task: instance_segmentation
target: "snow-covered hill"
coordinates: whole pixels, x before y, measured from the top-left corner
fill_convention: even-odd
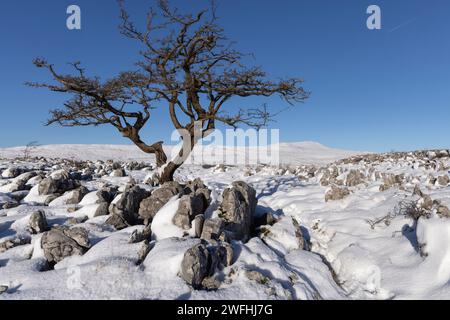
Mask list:
[[[45,145],[34,148],[31,153],[32,156],[51,158],[60,158],[80,160],[106,160],[113,159],[119,161],[154,161],[153,155],[149,155],[142,152],[135,145],[82,145],[74,144],[72,145]],[[324,164],[360,153],[360,152],[342,150],[330,148],[316,142],[296,142],[294,143],[283,143],[271,146],[275,149],[279,148],[279,157],[280,163],[297,165],[302,164]],[[222,163],[235,164],[232,159],[245,159],[245,154],[250,155],[255,153],[256,148],[252,147],[248,148],[242,147],[226,147],[214,145],[216,146],[195,147],[193,155],[195,160],[186,162],[200,164],[198,159],[203,159],[202,164],[213,164]],[[14,147],[12,148],[0,148],[0,158],[9,158],[20,157],[23,155],[25,147]],[[165,146],[165,151],[169,156],[174,150],[174,146]],[[217,154],[224,154],[226,161],[222,161],[223,157],[218,158]],[[202,153],[204,157],[199,157]]]

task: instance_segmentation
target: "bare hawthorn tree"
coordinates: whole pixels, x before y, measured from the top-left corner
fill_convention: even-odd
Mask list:
[[[23,158],[26,160],[30,159],[32,152],[39,147],[39,145],[38,141],[32,141],[28,143],[27,144],[23,150]]]
[[[88,77],[79,62],[72,63],[75,73],[67,75],[57,72],[54,66],[41,58],[35,60],[34,64],[49,71],[55,82],[54,84],[40,83],[28,83],[29,86],[46,88],[52,91],[72,94],[72,98],[65,103],[62,109],[52,110],[47,125],[56,124],[63,126],[94,126],[106,124],[114,126],[122,135],[130,140],[144,152],[155,155],[160,172],[159,183],[173,180],[174,173],[182,164],[199,140],[211,134],[219,121],[235,128],[241,125],[253,127],[258,129],[266,125],[273,115],[264,107],[236,110],[229,112],[224,112],[225,106],[231,105],[230,100],[236,97],[244,98],[252,96],[270,97],[277,94],[289,105],[304,101],[310,95],[302,86],[303,80],[298,78],[283,79],[275,81],[267,79],[266,73],[260,67],[249,67],[244,65],[245,55],[233,48],[233,43],[226,38],[223,29],[217,24],[216,7],[213,2],[210,7],[195,14],[182,14],[175,8],[171,8],[165,0],[160,0],[155,7],[148,12],[145,30],[139,30],[131,20],[123,1],[119,1],[121,16],[120,32],[125,36],[139,42],[143,47],[136,70],[124,72],[109,80],[102,82],[99,77]],[[184,146],[175,159],[168,159],[162,147],[163,142],[148,144],[142,139],[140,132],[150,122],[153,110],[157,108],[167,108],[173,127],[181,132]],[[193,134],[196,127],[201,129],[200,136]]]

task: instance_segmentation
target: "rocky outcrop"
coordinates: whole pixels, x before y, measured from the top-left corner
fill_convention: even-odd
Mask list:
[[[87,231],[85,229],[77,227],[71,229],[64,227],[57,227],[43,234],[41,241],[41,244],[45,257],[49,263],[57,263],[61,261],[65,258],[74,255],[82,255],[90,248],[90,244]]]
[[[204,226],[205,218],[203,214],[200,214],[195,217],[193,222],[195,234],[195,237],[200,238],[202,235],[203,228]]]
[[[24,235],[17,235],[1,242],[0,243],[0,253],[2,253],[12,248],[28,244],[32,243],[31,242],[31,237]]]
[[[182,196],[180,200],[178,209],[173,219],[173,223],[177,226],[188,231],[191,227],[191,223],[197,215],[202,215],[208,207],[208,203],[203,193],[196,194],[192,193],[191,194]]]
[[[125,170],[123,168],[119,168],[114,170],[113,171],[110,175],[112,177],[125,177],[127,176]]]
[[[145,260],[147,256],[150,252],[151,250],[151,246],[148,240],[144,240],[138,252],[138,258],[136,264],[138,265],[142,264]]]
[[[180,277],[195,289],[216,289],[218,286],[211,278],[217,270],[219,270],[232,264],[233,256],[233,252],[232,247],[228,244],[219,243],[208,246],[205,242],[194,246],[186,251],[182,260]]]
[[[27,186],[27,183],[29,180],[37,175],[37,173],[33,171],[32,171],[21,174],[15,178],[13,180],[10,184],[4,187],[1,188],[6,190],[2,190],[4,193],[5,191],[11,193],[24,190],[28,190],[32,187],[31,186]]]
[[[437,207],[436,212],[439,216],[447,218],[450,218],[450,209],[446,206],[441,204]]]
[[[201,179],[197,178],[197,179],[188,182],[185,186],[183,192],[183,194],[193,194],[197,195],[202,194],[205,198],[207,202],[208,206],[211,201],[211,192]]]
[[[257,203],[256,192],[253,188],[244,182],[241,181],[232,183],[231,188],[226,189],[223,193],[223,200],[220,207],[219,217],[223,220],[225,225],[224,228],[226,231],[229,238],[233,240],[247,240],[251,232],[253,219]]]
[[[169,182],[164,184],[159,188],[153,191],[150,196],[144,199],[140,204],[139,211],[139,215],[140,219],[144,220],[144,223],[147,224],[151,222],[158,211],[173,197],[180,194],[183,190],[181,185],[177,182]]]
[[[255,228],[262,226],[270,225],[270,226],[276,223],[277,220],[276,219],[273,213],[269,212],[268,212],[256,217],[254,217],[253,222]]]
[[[450,179],[448,175],[442,175],[444,176],[439,176],[437,179],[437,184],[440,186],[448,186],[446,185],[450,184]]]
[[[325,197],[325,202],[340,200],[344,199],[345,198],[350,195],[350,192],[348,188],[344,187],[339,187],[335,185],[332,185],[330,189],[326,192]]]
[[[28,227],[28,231],[32,234],[37,234],[45,232],[48,228],[48,224],[46,219],[45,212],[42,210],[38,210],[40,211],[33,212],[30,217]]]
[[[78,181],[74,180],[70,178],[70,174],[64,170],[59,171],[55,172],[49,177],[42,180],[39,184],[38,191],[39,195],[43,195],[62,194],[66,192],[74,189],[80,186]]]
[[[137,186],[131,187],[123,193],[118,195],[109,206],[109,212],[111,216],[106,222],[107,223],[114,226],[118,230],[125,228],[128,226],[134,225],[143,222],[140,216],[138,213],[140,205],[143,200],[149,196],[149,192]]]
[[[393,174],[386,174],[382,174],[383,179],[383,183],[380,187],[379,190],[382,192],[387,190],[393,187],[400,187],[403,183],[405,178],[404,174],[397,175]]]
[[[331,166],[333,167],[326,168],[320,180],[320,184],[323,186],[328,186],[331,184],[338,184],[338,182],[337,178],[339,175],[339,171],[337,167],[335,166]]]
[[[148,226],[143,229],[139,231],[140,230],[134,230],[130,238],[130,243],[138,243],[146,240],[150,240],[151,238],[152,232],[150,227]]]
[[[8,179],[15,178],[17,177],[25,171],[24,169],[16,167],[10,167],[3,171],[1,174],[2,177]]]
[[[181,278],[185,281],[195,289],[200,289],[203,279],[208,276],[210,272],[209,267],[210,261],[210,255],[208,250],[205,244],[199,244],[187,250],[184,255],[181,266]]]
[[[365,177],[363,173],[361,171],[357,170],[350,170],[346,177],[345,184],[347,187],[351,187],[359,185],[364,183]]]
[[[223,219],[221,218],[213,218],[211,219],[207,219],[204,223],[202,229],[201,238],[205,240],[219,240],[224,230],[225,223]]]
[[[66,201],[66,204],[70,205],[71,204],[78,204],[83,198],[83,197],[89,193],[89,191],[86,187],[82,186],[81,186],[76,189],[71,191],[70,192],[69,197]]]

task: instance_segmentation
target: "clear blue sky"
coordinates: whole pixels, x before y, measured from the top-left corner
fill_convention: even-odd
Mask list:
[[[229,37],[237,41],[237,48],[255,54],[255,64],[263,66],[273,77],[288,76],[300,76],[306,79],[305,87],[313,92],[311,99],[280,115],[272,126],[281,129],[281,140],[286,141],[314,140],[329,146],[348,149],[382,151],[450,147],[450,0],[400,0],[392,1],[370,0],[219,0],[218,16]],[[22,145],[37,139],[41,144],[76,143],[128,143],[112,127],[80,128],[43,127],[48,109],[61,106],[64,97],[55,93],[24,87],[24,81],[41,81],[50,79],[45,72],[34,67],[31,62],[34,57],[44,57],[61,69],[66,69],[66,62],[81,60],[89,73],[105,77],[130,68],[136,59],[138,47],[131,41],[122,37],[118,31],[118,7],[115,0],[34,0],[1,1],[0,10],[0,147]],[[143,135],[146,140],[168,140],[172,130],[164,110],[160,111]],[[71,4],[78,4],[82,10],[82,31],[70,31],[66,29],[66,7]],[[382,31],[371,31],[366,28],[366,8],[371,4],[378,4],[382,10]],[[138,21],[152,2],[151,0],[128,0],[131,15]],[[178,1],[171,2],[186,11],[203,6],[204,1]],[[283,106],[279,99],[269,99],[271,107]],[[260,101],[249,99],[249,105]]]

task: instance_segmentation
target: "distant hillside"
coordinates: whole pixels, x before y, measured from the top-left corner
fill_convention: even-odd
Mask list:
[[[112,159],[126,161],[154,161],[154,156],[143,153],[134,145],[75,145],[45,145],[37,147],[33,150],[31,156],[35,156],[51,158],[63,158],[81,160],[105,160]],[[279,159],[282,164],[323,164],[351,156],[362,152],[349,151],[330,148],[315,142],[297,142],[293,143],[283,143],[279,144]],[[231,159],[245,159],[246,155],[255,155],[258,151],[253,147],[249,148],[241,147],[237,147],[233,148],[214,145],[204,147],[202,156],[199,148],[194,149],[194,163],[202,163],[211,164],[225,162],[229,164],[236,163]],[[23,156],[24,147],[15,147],[13,148],[0,148],[0,158],[11,158]],[[174,150],[174,146],[164,146],[168,156]],[[220,161],[225,157],[226,161]]]

